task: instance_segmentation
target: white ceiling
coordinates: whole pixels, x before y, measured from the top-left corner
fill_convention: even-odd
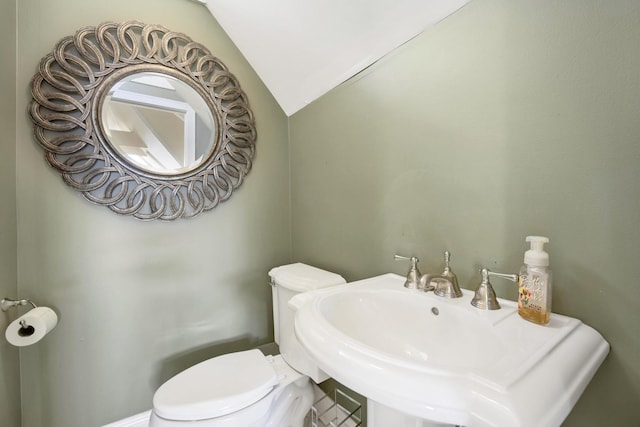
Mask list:
[[[286,114],[290,116],[305,106],[370,65],[388,53],[465,5],[471,0],[198,0],[206,6],[234,42],[263,81]]]

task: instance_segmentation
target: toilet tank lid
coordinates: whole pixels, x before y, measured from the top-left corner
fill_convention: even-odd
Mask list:
[[[248,407],[268,394],[278,383],[277,375],[272,365],[270,356],[264,356],[261,351],[256,349],[247,351],[231,353],[212,358],[191,367],[173,377],[159,387],[153,398],[154,410],[158,416],[171,420],[194,421],[224,416]]]
[[[303,292],[342,284],[346,283],[345,279],[340,275],[315,267],[300,263],[295,263],[274,268],[270,270],[269,275],[277,284],[291,290],[298,292]]]

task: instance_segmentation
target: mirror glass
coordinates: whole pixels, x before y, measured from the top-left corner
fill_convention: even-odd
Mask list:
[[[210,110],[202,96],[187,83],[170,75],[157,72],[138,72],[129,75],[116,82],[104,97],[101,115],[101,124],[104,134],[110,144],[122,157],[142,170],[161,175],[178,175],[193,170],[206,161],[215,148],[216,134],[215,121]]]

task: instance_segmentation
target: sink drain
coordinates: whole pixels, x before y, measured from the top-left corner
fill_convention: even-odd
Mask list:
[[[432,307],[431,310],[432,314],[437,315],[435,316],[439,315],[439,311],[437,307]]]

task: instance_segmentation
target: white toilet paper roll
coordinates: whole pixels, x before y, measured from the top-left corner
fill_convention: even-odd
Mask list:
[[[5,334],[7,340],[10,344],[21,347],[31,345],[39,341],[56,326],[58,319],[56,314],[51,308],[45,307],[36,307],[14,321],[7,327]]]

